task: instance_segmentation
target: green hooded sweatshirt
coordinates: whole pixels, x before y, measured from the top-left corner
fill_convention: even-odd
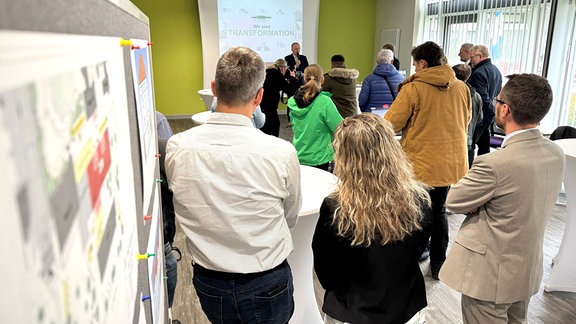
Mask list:
[[[294,132],[293,143],[297,151],[299,160],[301,165],[315,166],[327,163],[333,160],[333,150],[332,143],[334,135],[334,131],[339,123],[343,120],[331,98],[331,94],[327,92],[320,92],[316,96],[310,103],[304,103],[303,98],[303,93],[299,90],[289,99],[288,103],[293,131]]]

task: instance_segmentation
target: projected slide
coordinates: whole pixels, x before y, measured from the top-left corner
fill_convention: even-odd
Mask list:
[[[296,42],[302,43],[302,0],[280,0],[254,1],[218,0],[218,9],[219,46],[221,54],[232,47],[241,45],[251,48],[259,53],[265,62],[272,62],[289,54],[291,43]]]

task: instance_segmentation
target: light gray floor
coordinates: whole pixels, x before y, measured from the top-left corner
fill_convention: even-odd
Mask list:
[[[576,293],[555,292],[551,293],[544,293],[543,288],[545,281],[549,276],[551,268],[551,261],[558,251],[563,233],[566,215],[565,198],[561,195],[546,230],[544,245],[544,276],[540,291],[532,297],[529,307],[528,322],[532,324],[547,324],[576,323]],[[186,251],[184,234],[178,224],[175,242],[175,246],[179,246],[185,255],[179,264],[179,276],[175,299],[172,312],[173,318],[179,320],[184,324],[200,324],[209,323],[202,311],[192,285],[191,260]],[[432,324],[461,323],[460,295],[442,283],[431,278],[429,272],[429,261],[421,262],[421,268],[425,278],[426,284],[428,303],[426,310],[426,322]],[[450,245],[464,217],[462,215],[449,215],[450,239]],[[193,126],[190,120],[170,120],[173,130],[179,132]],[[292,134],[291,128],[286,127],[286,116],[279,116],[282,123],[280,137],[291,140]],[[318,305],[321,306],[323,293],[323,289],[315,278],[315,289]]]

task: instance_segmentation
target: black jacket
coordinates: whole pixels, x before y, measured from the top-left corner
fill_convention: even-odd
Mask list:
[[[297,86],[295,78],[290,76],[286,77],[275,67],[270,67],[266,69],[266,76],[263,87],[264,91],[263,97],[260,105],[263,112],[273,110],[277,110],[280,98],[280,91],[290,94],[294,92],[293,88]]]
[[[348,239],[339,236],[331,218],[338,205],[334,199],[326,198],[322,204],[312,243],[314,258],[314,266],[318,279],[326,291],[322,310],[331,317],[340,321],[358,324],[369,324],[404,323],[427,305],[425,284],[419,265],[419,259],[428,240],[431,216],[430,209],[426,210],[422,225],[424,230],[413,233],[402,241],[393,242],[385,245],[372,244],[368,247],[361,246],[351,247]]]
[[[159,164],[160,174],[162,181],[160,184],[161,191],[162,207],[163,222],[164,236],[164,243],[168,242],[173,243],[176,229],[175,222],[175,215],[173,201],[173,194],[168,185],[167,177],[165,171],[165,159],[167,140],[159,139],[158,142],[158,146],[160,155],[159,160]]]
[[[298,54],[298,58],[301,63],[296,71],[304,72],[304,70],[309,64],[306,56]],[[296,64],[293,54],[292,54],[285,56],[285,58],[284,58],[287,63],[290,70],[294,70],[294,68]]]

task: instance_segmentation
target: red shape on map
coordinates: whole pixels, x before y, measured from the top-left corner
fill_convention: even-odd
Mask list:
[[[93,208],[96,207],[100,194],[102,185],[108,173],[111,163],[110,146],[108,130],[106,130],[98,145],[97,149],[88,166],[87,170],[92,206]]]

